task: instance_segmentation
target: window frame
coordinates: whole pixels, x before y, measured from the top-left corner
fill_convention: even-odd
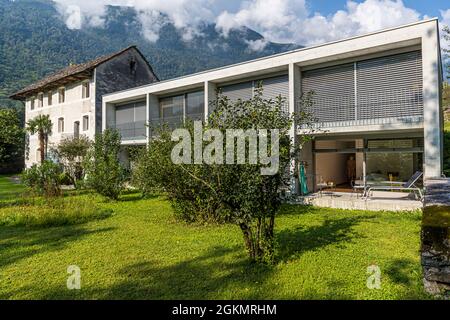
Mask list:
[[[66,89],[65,87],[62,87],[58,88],[58,103],[61,104],[65,103],[66,101]]]
[[[82,84],[82,99],[89,99],[90,97],[90,81],[83,81]]]
[[[83,115],[82,120],[82,131],[84,132],[89,130],[89,115]]]
[[[50,89],[47,93],[47,104],[48,106],[52,106],[53,104],[53,91],[51,90]]]
[[[37,102],[38,100],[37,108],[42,108],[44,105],[44,94],[45,93],[41,92],[37,94]]]
[[[64,133],[64,128],[65,130],[64,125],[65,127],[64,121],[64,117],[59,117],[57,123],[58,126],[57,130],[58,128],[58,133]]]
[[[30,102],[30,110],[34,110],[35,108],[35,97],[33,97],[35,96],[31,97]]]

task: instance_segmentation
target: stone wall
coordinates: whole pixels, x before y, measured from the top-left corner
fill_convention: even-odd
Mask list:
[[[421,261],[423,269],[424,282],[425,290],[431,294],[447,298],[450,298],[450,179],[438,179],[436,180],[429,180],[425,182],[425,187],[426,191],[422,224],[421,247]]]

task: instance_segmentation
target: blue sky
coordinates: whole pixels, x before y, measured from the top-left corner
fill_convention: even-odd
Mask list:
[[[440,16],[440,10],[446,9],[450,9],[450,0],[404,0],[403,2],[405,6],[413,8],[420,12],[420,13],[425,14],[431,17],[436,17]],[[327,15],[336,12],[336,11],[344,8],[347,1],[345,0],[310,0],[312,1],[307,1],[313,12],[314,11],[318,11],[322,13]],[[364,2],[360,0],[354,2]]]
[[[423,14],[425,14],[431,17],[440,17],[440,10],[450,9],[450,0],[402,0],[405,6],[413,8]],[[333,14],[337,11],[345,8],[347,0],[307,0],[307,4],[312,12],[319,12],[325,15]],[[214,11],[219,12],[223,10],[234,11],[238,10],[243,0],[229,0],[227,1],[217,1],[218,6]],[[362,0],[355,0],[355,2],[365,2]]]

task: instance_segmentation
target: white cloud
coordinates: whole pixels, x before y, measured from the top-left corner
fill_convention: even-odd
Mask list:
[[[268,42],[266,39],[260,39],[256,40],[251,40],[245,41],[247,44],[249,49],[256,52],[261,51],[267,46]]]
[[[425,17],[415,10],[406,6],[402,0],[367,0],[360,2],[349,0],[344,8],[329,15],[311,12],[308,6],[308,2],[313,0],[243,0],[240,7],[234,11],[223,11],[217,15],[213,12],[220,12],[219,7],[223,6],[222,0],[54,0],[60,13],[69,28],[74,29],[79,29],[86,25],[95,26],[100,26],[104,25],[105,5],[117,5],[134,7],[142,27],[142,34],[150,41],[157,41],[162,27],[167,23],[171,22],[178,29],[184,40],[189,41],[194,37],[201,35],[199,26],[206,22],[216,22],[217,28],[226,37],[231,30],[246,26],[259,32],[265,37],[266,41],[285,42],[292,42],[304,45],[311,45],[345,38],[419,20]],[[248,41],[249,50],[261,50],[266,44],[265,40]],[[450,25],[450,9],[441,11],[442,18],[441,23]]]
[[[132,7],[136,10],[138,18],[142,25],[142,31],[144,36],[151,41],[156,41],[159,36],[159,31],[164,24],[170,22],[178,29],[182,32],[183,39],[188,40],[198,34],[198,26],[205,21],[214,21],[214,16],[212,12],[208,7],[214,0],[112,0],[54,0],[67,26],[72,29],[79,29],[86,25],[95,26],[102,26],[104,22],[104,18],[107,5],[115,5]]]
[[[393,26],[418,21],[421,17],[420,13],[413,9],[406,7],[401,0],[369,0],[359,3],[352,1],[347,2],[345,10],[340,10],[328,17],[318,13],[311,14],[304,0],[252,0],[244,3],[240,10],[234,13],[224,12],[217,19],[217,26],[226,36],[231,29],[247,26],[260,32],[269,40],[280,42],[294,42],[306,45],[316,44],[382,29]]]

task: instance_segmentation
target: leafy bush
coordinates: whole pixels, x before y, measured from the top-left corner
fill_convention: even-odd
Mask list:
[[[75,198],[68,197],[64,198],[54,198],[50,200],[42,201],[27,201],[22,204],[5,208],[0,213],[0,226],[16,226],[39,227],[48,227],[66,225],[71,225],[84,223],[93,220],[103,219],[108,217],[112,214],[111,210],[102,209],[98,207],[92,199],[79,197]]]
[[[73,180],[72,179],[66,172],[62,172],[59,177],[59,181],[61,185],[67,186],[73,184]]]
[[[63,184],[72,184],[79,189],[80,186],[79,181],[83,180],[84,174],[83,161],[86,156],[91,143],[89,139],[85,136],[78,136],[80,137],[67,138],[61,141],[57,147],[53,149],[63,167],[66,174],[70,181],[67,181]]]
[[[172,134],[167,128],[162,128],[158,138],[151,141],[147,154],[141,158],[139,173],[142,189],[149,189],[154,186],[162,187],[166,192],[177,215],[187,221],[229,221],[239,226],[243,234],[245,246],[251,259],[258,262],[272,262],[274,254],[274,234],[275,216],[281,203],[282,190],[288,188],[290,177],[286,174],[290,163],[298,154],[298,148],[310,138],[306,136],[299,137],[294,143],[289,136],[289,131],[294,123],[309,127],[314,120],[305,110],[310,110],[312,101],[310,93],[301,98],[301,113],[290,115],[282,110],[286,100],[280,97],[275,100],[264,98],[261,86],[252,98],[246,101],[230,102],[227,97],[221,95],[212,107],[214,111],[203,130],[213,129],[225,138],[227,129],[257,130],[262,129],[279,129],[279,139],[273,138],[267,139],[267,146],[261,147],[261,135],[258,139],[257,154],[267,153],[267,148],[278,147],[279,155],[276,171],[273,175],[263,175],[260,171],[268,166],[259,162],[249,164],[249,148],[244,148],[246,161],[242,163],[204,163],[194,164],[188,163],[174,164],[171,157],[175,143],[171,140],[182,141],[176,144],[184,146],[182,154],[194,158],[195,140],[180,134],[173,139]],[[218,146],[208,150],[216,157],[225,159],[228,141],[214,137],[212,142],[207,143],[202,139],[203,146]],[[190,137],[194,137],[192,124],[189,123],[183,127],[190,132]],[[236,151],[239,147],[237,141],[233,139],[230,144]]]
[[[124,188],[124,184],[127,178],[126,171],[119,160],[121,137],[117,130],[107,129],[102,133],[96,134],[94,142],[88,151],[84,163],[86,174],[86,186],[92,188],[98,193],[108,198],[117,200]]]
[[[22,179],[24,184],[36,194],[43,195],[48,197],[57,196],[61,194],[60,183],[60,178],[61,170],[60,166],[50,161],[46,160],[41,164],[34,164],[31,168],[25,169],[22,175]]]

